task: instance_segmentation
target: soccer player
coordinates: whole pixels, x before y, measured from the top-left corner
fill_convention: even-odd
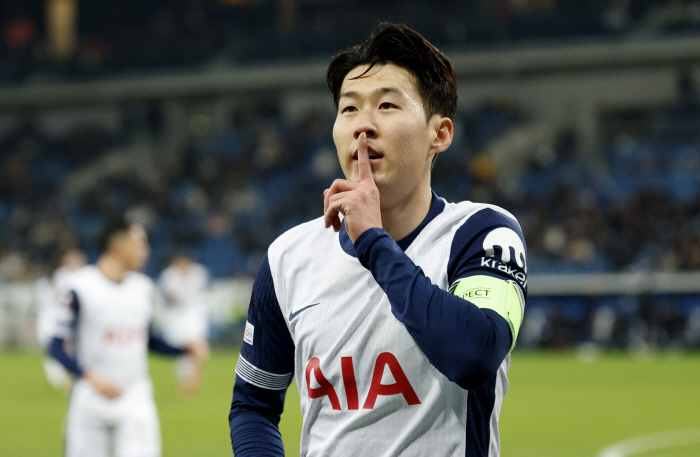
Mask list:
[[[158,281],[158,285],[166,300],[166,306],[163,319],[163,336],[168,343],[177,346],[184,346],[191,343],[197,344],[208,349],[208,330],[207,309],[204,302],[204,293],[209,281],[209,275],[207,269],[202,265],[193,261],[186,253],[182,252],[175,255],[170,264],[161,274]],[[189,355],[178,357],[176,364],[176,374],[178,378],[180,395],[190,396],[197,390],[203,381],[203,375],[200,364]]]
[[[147,236],[143,227],[120,219],[109,224],[100,236],[99,243],[101,254],[95,265],[85,266],[66,279],[66,290],[61,299],[62,310],[56,321],[56,325],[48,352],[76,377],[70,399],[65,427],[66,441],[65,456],[70,457],[108,457],[114,452],[115,457],[157,457],[161,454],[160,431],[147,364],[147,348],[166,354],[181,355],[186,349],[173,347],[151,334],[149,330],[155,288],[152,281],[140,271],[148,256]],[[198,360],[206,356],[205,348],[191,344],[186,350]],[[67,345],[73,346],[74,351],[68,350]]]
[[[386,24],[375,35],[333,57],[326,76],[338,113],[332,133],[345,179],[336,180],[324,193],[325,216],[295,227],[278,238],[270,247],[256,276],[236,377],[229,420],[233,450],[237,457],[284,454],[278,426],[288,385],[296,375],[303,416],[300,456],[496,456],[500,454],[498,423],[500,407],[508,386],[506,375],[522,318],[527,287],[525,243],[518,223],[510,213],[493,205],[472,202],[448,203],[430,190],[432,160],[451,145],[457,98],[455,73],[447,57],[412,29],[402,25]]]

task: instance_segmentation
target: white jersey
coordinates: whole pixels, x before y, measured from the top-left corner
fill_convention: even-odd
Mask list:
[[[53,335],[55,324],[57,318],[56,313],[59,312],[56,305],[59,298],[59,294],[66,289],[66,282],[75,271],[64,267],[60,267],[52,274],[51,278],[43,277],[37,280],[34,285],[34,293],[37,310],[37,337],[41,346],[45,348]]]
[[[33,287],[33,292],[37,315],[36,325],[37,339],[42,348],[46,348],[52,335],[55,319],[54,313],[56,308],[56,292],[49,277],[43,276],[34,282]]]
[[[51,278],[43,277],[36,281],[34,285],[35,298],[37,309],[37,338],[41,347],[45,350],[53,337],[57,318],[61,315],[61,308],[57,306],[59,295],[65,288],[65,281],[76,271],[65,267],[61,267],[56,270]],[[72,384],[71,377],[63,365],[47,355],[42,362],[46,377],[50,384],[57,390],[64,389]]]
[[[163,330],[165,339],[171,344],[181,346],[193,341],[206,339],[208,323],[204,293],[209,281],[209,275],[205,267],[193,262],[186,271],[171,265],[163,271],[158,281],[158,285],[165,297],[167,305],[163,318]]]
[[[486,430],[489,457],[500,453],[498,422],[501,402],[508,386],[506,374],[510,360],[509,354],[501,365],[494,380],[480,392],[467,391],[451,381],[431,364],[401,322],[394,317],[389,299],[368,270],[343,245],[342,235],[325,228],[321,218],[299,226],[285,233],[269,247],[269,267],[274,284],[274,294],[294,345],[294,373],[301,398],[301,408],[304,418],[301,440],[301,456],[373,456],[463,456],[469,453],[469,429]],[[448,263],[453,262],[455,234],[476,214],[481,218],[476,225],[486,227],[482,219],[498,220],[490,224],[513,233],[516,256],[523,242],[519,227],[511,215],[498,207],[468,202],[449,204],[435,197],[444,207],[418,234],[404,252],[440,289],[447,290],[464,275],[448,271]],[[254,348],[253,336],[263,324],[249,324],[236,373],[249,383],[269,389],[284,389],[292,376],[268,369]],[[483,260],[486,231],[467,227],[475,247],[470,269],[489,273],[491,269],[505,278],[506,270],[493,259]],[[478,395],[488,406],[483,417],[470,410],[470,395]],[[526,277],[522,276],[521,288],[526,286]],[[502,252],[512,252],[501,244]],[[507,274],[521,274],[512,270]]]
[[[125,390],[141,381],[148,380],[147,351],[154,290],[153,282],[144,274],[136,272],[128,272],[120,284],[110,280],[93,264],[80,269],[67,278],[64,285],[65,291],[62,295],[62,311],[57,323],[55,336],[74,341],[76,361],[84,371],[91,372],[110,380]]]

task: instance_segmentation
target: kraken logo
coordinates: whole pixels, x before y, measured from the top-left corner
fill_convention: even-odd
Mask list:
[[[495,246],[501,247],[501,258],[502,262],[507,263],[511,261],[511,247],[515,257],[515,261],[518,266],[522,268],[525,273],[527,272],[525,249],[523,242],[516,232],[509,228],[505,227],[500,227],[490,232],[485,238],[483,244],[483,248],[485,252],[485,257],[495,257]]]

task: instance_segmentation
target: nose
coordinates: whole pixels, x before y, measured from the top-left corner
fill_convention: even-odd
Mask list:
[[[360,114],[356,119],[357,123],[354,133],[354,138],[357,140],[362,132],[366,133],[367,138],[377,138],[378,134],[377,128],[374,124],[374,115],[371,109],[363,109]]]
[[[355,129],[354,136],[355,139],[358,139],[361,133],[366,133],[366,137],[369,138],[375,138],[376,136],[376,129],[373,127],[369,125],[365,124],[359,126]]]

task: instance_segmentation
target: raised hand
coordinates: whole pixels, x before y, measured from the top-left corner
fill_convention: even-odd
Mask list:
[[[367,229],[375,227],[382,227],[379,191],[374,181],[369,156],[366,133],[362,132],[358,140],[358,160],[359,182],[342,179],[335,180],[330,188],[324,191],[324,218],[326,227],[332,227],[337,232],[341,229],[341,223],[339,214],[343,213],[347,233],[353,242]]]
[[[189,343],[186,345],[187,353],[192,357],[194,362],[199,366],[203,365],[207,362],[210,357],[210,348],[206,340],[198,340]]]

